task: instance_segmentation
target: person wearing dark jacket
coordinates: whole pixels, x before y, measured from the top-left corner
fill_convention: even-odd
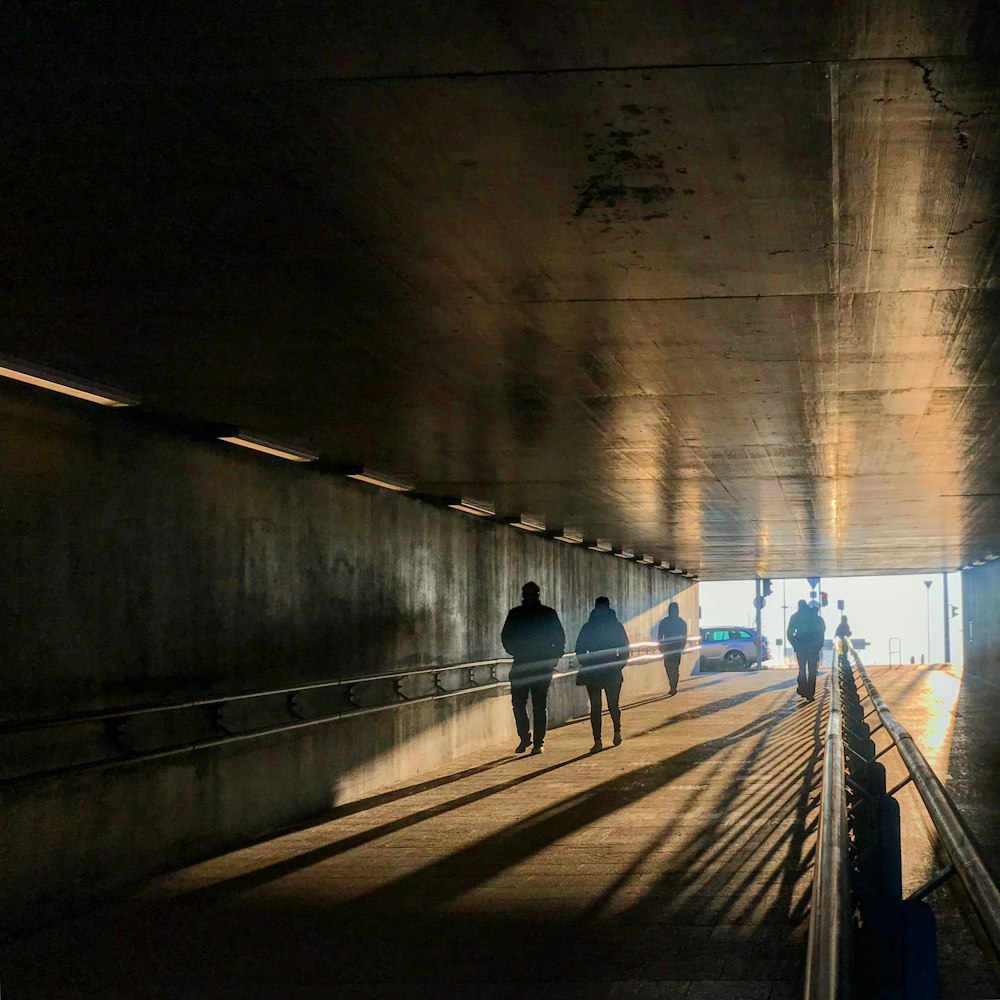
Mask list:
[[[501,643],[514,660],[510,674],[512,707],[520,742],[515,751],[522,754],[532,743],[531,725],[527,711],[527,701],[531,697],[534,726],[533,756],[542,752],[547,728],[547,695],[554,669],[565,649],[565,632],[555,610],[540,603],[540,586],[530,580],[522,586],[522,604],[509,611],[501,633]]]
[[[616,747],[622,742],[621,725],[620,693],[623,682],[622,670],[628,655],[628,638],[607,597],[596,598],[594,608],[579,634],[575,647],[578,656],[579,670],[576,681],[577,685],[586,685],[590,702],[590,714],[594,743],[590,752],[595,753],[603,750],[602,735],[602,692],[606,693],[606,698],[614,729],[613,743]]]
[[[670,602],[667,615],[658,623],[657,636],[660,650],[664,658],[664,665],[669,685],[669,696],[674,696],[677,692],[680,665],[687,639],[687,624],[679,615],[679,605],[675,602]]]
[[[852,634],[846,615],[842,615],[841,620],[835,631],[835,637],[839,639],[845,638],[849,638]]]
[[[789,619],[787,631],[787,639],[795,651],[799,666],[798,687],[798,694],[810,701],[814,701],[819,658],[825,637],[825,623],[819,614],[818,608],[812,608],[804,600],[800,600],[797,611]]]

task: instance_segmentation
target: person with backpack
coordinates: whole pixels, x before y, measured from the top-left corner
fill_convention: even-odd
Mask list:
[[[825,638],[825,622],[819,614],[819,608],[808,605],[803,599],[798,602],[798,609],[789,620],[787,631],[787,639],[795,651],[799,666],[798,684],[797,693],[809,702],[814,701],[819,658]]]
[[[613,725],[613,745],[618,746],[622,742],[620,696],[623,679],[622,669],[628,657],[628,637],[607,597],[596,597],[594,608],[579,634],[575,647],[579,664],[576,685],[586,685],[590,702],[590,716],[594,743],[589,753],[597,753],[604,749],[602,741],[602,691],[606,697]]]
[[[835,637],[839,639],[848,638],[852,635],[852,631],[849,625],[848,620],[846,615],[842,615],[841,620],[835,631]]]

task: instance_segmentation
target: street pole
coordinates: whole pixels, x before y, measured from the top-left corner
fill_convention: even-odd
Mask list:
[[[942,573],[944,610],[944,660],[947,664],[951,662],[950,630],[950,611],[949,602],[948,573]]]
[[[930,602],[930,590],[934,580],[924,580],[925,587],[927,588],[927,664],[930,665],[930,629],[931,625]]]
[[[756,640],[755,640],[757,660],[757,669],[763,669],[762,654],[762,639],[761,635],[762,625],[762,580],[758,577],[755,581],[756,601],[755,599],[756,619]]]
[[[787,582],[784,578],[782,581],[783,591],[783,603],[782,607],[783,613],[782,646],[783,658],[783,665],[787,666],[788,659],[787,654]]]

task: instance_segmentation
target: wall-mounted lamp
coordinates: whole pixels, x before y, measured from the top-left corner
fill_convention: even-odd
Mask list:
[[[608,553],[612,552],[612,545],[608,541],[600,539],[585,542],[587,548],[597,552]]]
[[[994,553],[990,553],[985,556],[986,561],[992,561],[1000,558],[1000,556]]]
[[[619,558],[631,560],[634,559],[634,551],[630,549],[616,548],[612,550],[614,555]]]
[[[450,508],[476,516],[483,517],[494,517],[496,512],[494,506],[485,502],[468,498],[461,498],[459,501],[447,504]]]
[[[96,383],[77,378],[73,376],[14,358],[0,355],[0,376],[109,407],[127,407],[137,405],[139,401],[136,397]]]
[[[685,571],[671,564],[666,567],[669,572],[673,574],[680,575]]]
[[[985,564],[985,560],[980,559],[978,560],[974,560],[972,564],[974,566],[981,566]]]
[[[311,462],[317,460],[317,455],[280,444],[270,439],[242,432],[233,435],[221,436],[217,439],[238,446],[295,462]]]
[[[570,544],[582,544],[584,540],[582,534],[577,532],[565,529],[561,533],[554,536],[557,540]]]
[[[530,532],[540,533],[545,531],[545,526],[543,521],[539,518],[526,515],[521,515],[520,517],[509,519],[506,523],[513,527]]]
[[[355,480],[396,492],[407,492],[414,490],[414,485],[410,480],[394,475],[384,473],[365,467],[350,467],[343,470],[347,477]]]
[[[637,560],[640,564],[647,565],[655,565],[656,561],[650,555],[644,555]]]

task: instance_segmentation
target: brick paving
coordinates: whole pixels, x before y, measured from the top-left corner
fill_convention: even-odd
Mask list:
[[[321,822],[162,878],[124,902],[7,944],[0,967],[3,1000],[82,998],[474,998],[478,1000],[509,998],[775,998],[800,996],[812,872],[822,732],[822,697],[809,707],[796,698],[793,672],[772,669],[761,673],[704,675],[683,682],[677,698],[650,700],[625,710],[625,743],[592,757],[586,721],[554,730],[542,757],[515,757],[510,744],[485,750],[371,798],[339,809]]]

